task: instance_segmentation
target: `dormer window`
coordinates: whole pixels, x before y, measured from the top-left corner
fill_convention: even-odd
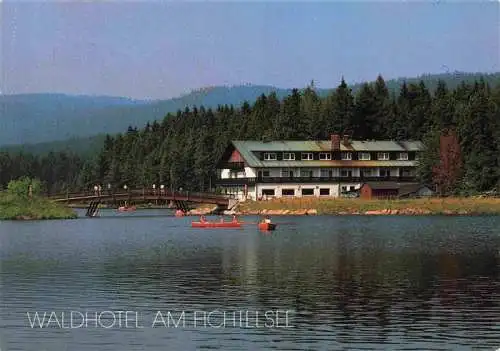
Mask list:
[[[348,152],[342,152],[341,155],[341,160],[352,160],[352,153]]]
[[[377,155],[378,160],[389,160],[389,153],[387,152],[379,152]]]
[[[287,161],[294,160],[295,160],[295,153],[285,152],[283,154],[283,160]]]
[[[404,152],[400,152],[398,155],[398,160],[402,160],[404,161],[408,160],[408,153]]]
[[[331,160],[331,153],[320,153],[319,156],[319,160]]]
[[[272,161],[277,160],[276,153],[264,153],[264,160],[268,161]]]
[[[366,161],[371,159],[371,157],[370,153],[365,152],[361,152],[360,154],[359,152],[358,158],[359,160],[363,160]]]
[[[304,160],[313,160],[313,153],[302,153],[301,155],[301,159]]]

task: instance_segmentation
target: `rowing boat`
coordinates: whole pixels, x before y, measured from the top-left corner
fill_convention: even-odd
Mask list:
[[[118,211],[121,212],[131,212],[136,210],[136,206],[132,206],[130,207],[126,206],[122,206],[118,208]]]
[[[259,230],[267,231],[271,231],[276,229],[276,224],[270,223],[259,223],[258,226]]]

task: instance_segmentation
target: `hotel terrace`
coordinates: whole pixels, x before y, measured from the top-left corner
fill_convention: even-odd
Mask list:
[[[404,183],[415,182],[416,174],[416,161],[423,146],[420,141],[358,141],[332,134],[330,141],[231,141],[218,165],[218,176],[216,184],[224,193],[236,195],[240,199],[260,200],[275,197],[301,197],[305,196],[326,197],[337,197],[359,189],[365,182],[390,182]]]

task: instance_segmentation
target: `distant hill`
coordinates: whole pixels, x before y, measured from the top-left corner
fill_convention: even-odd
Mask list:
[[[24,150],[59,150],[63,147],[82,152],[90,145],[99,143],[99,138],[90,138],[98,134],[124,132],[129,125],[141,127],[150,121],[163,119],[167,113],[194,106],[215,107],[220,104],[231,104],[238,106],[244,101],[253,102],[260,94],[268,94],[275,91],[280,99],[291,93],[291,89],[276,88],[271,86],[245,85],[230,87],[213,87],[200,89],[180,97],[166,100],[136,100],[119,97],[93,96],[73,96],[61,94],[42,94],[0,95],[0,146],[28,144]],[[444,80],[450,88],[454,88],[462,81],[473,81],[483,75],[490,84],[500,82],[500,73],[489,74],[456,72],[436,75],[426,75],[414,78],[403,78],[386,81],[389,90],[398,90],[403,81],[416,82],[422,79],[430,89],[434,89],[439,79]],[[328,95],[329,89],[317,89],[320,96]],[[362,84],[355,84],[350,87],[356,92]],[[60,141],[52,144],[51,141]]]
[[[79,137],[86,137],[102,133],[116,133],[124,131],[129,125],[141,127],[150,121],[163,119],[168,112],[175,112],[188,106],[199,106],[214,107],[220,104],[231,104],[238,105],[246,100],[253,101],[262,93],[268,94],[272,91],[276,91],[280,97],[286,96],[291,90],[262,86],[240,86],[236,87],[217,87],[195,91],[182,97],[166,100],[144,101],[110,97],[73,96],[58,94],[0,95],[0,145],[33,143],[37,143]]]
[[[420,82],[420,80],[424,81],[427,88],[434,92],[437,86],[439,80],[444,81],[449,89],[454,89],[464,81],[465,83],[473,82],[483,77],[487,83],[491,85],[500,84],[500,72],[490,73],[478,73],[456,72],[451,73],[433,74],[425,74],[418,77],[408,78],[398,78],[385,81],[387,86],[390,91],[398,91],[403,83],[406,82],[407,84]],[[362,84],[356,84],[352,86],[353,91],[356,91]]]
[[[98,121],[110,110],[125,109],[146,106],[151,102],[117,97],[93,96],[73,96],[61,94],[23,94],[21,95],[0,95],[0,144],[14,144],[35,143],[94,135],[99,134],[101,130],[92,128],[93,124],[102,129],[105,126]]]
[[[50,152],[63,152],[73,153],[83,157],[95,155],[101,150],[105,139],[105,134],[94,135],[96,136],[73,138],[57,141],[53,141],[30,144],[11,145],[0,147],[0,151],[6,151],[10,153],[16,154],[20,152],[43,156],[48,154]]]

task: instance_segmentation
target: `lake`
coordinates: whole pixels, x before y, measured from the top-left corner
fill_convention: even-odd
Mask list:
[[[165,210],[141,210],[127,215],[104,209],[100,218],[59,221],[0,222],[1,315],[0,350],[29,350],[197,350],[202,349],[239,350],[389,350],[496,350],[500,345],[500,217],[391,217],[343,216],[276,217],[277,231],[270,233],[259,232],[254,224],[240,229],[191,229],[190,222],[194,217],[176,218]],[[258,217],[244,217],[246,221],[256,221]]]

